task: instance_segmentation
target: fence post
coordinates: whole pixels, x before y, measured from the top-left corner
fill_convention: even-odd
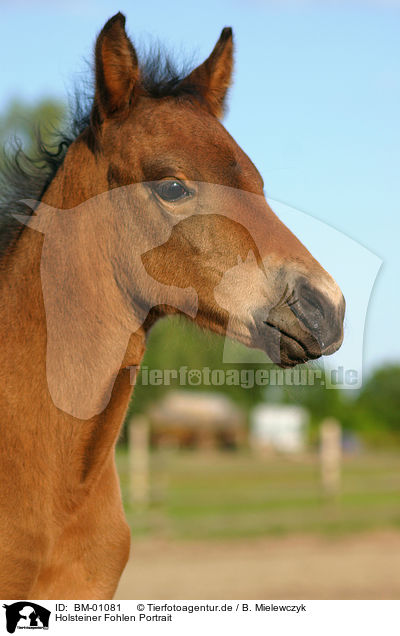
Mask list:
[[[129,425],[129,478],[130,496],[132,504],[138,504],[147,505],[149,501],[150,490],[149,477],[149,424],[147,418],[143,416],[136,416],[131,419]]]
[[[335,496],[340,492],[341,472],[341,460],[342,456],[341,443],[341,425],[335,418],[328,418],[322,421],[320,432],[320,459],[322,486],[325,493],[330,496]]]

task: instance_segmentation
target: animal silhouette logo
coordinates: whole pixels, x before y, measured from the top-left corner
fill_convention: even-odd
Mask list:
[[[50,616],[51,612],[47,609],[35,603],[28,601],[20,601],[9,605],[5,604],[3,606],[6,611],[6,624],[7,632],[13,634],[16,629],[48,629]]]

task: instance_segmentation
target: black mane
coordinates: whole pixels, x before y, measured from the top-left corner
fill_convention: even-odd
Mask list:
[[[149,95],[154,98],[173,97],[178,97],[194,96],[200,99],[200,95],[197,87],[186,82],[182,85],[182,80],[190,74],[191,66],[187,62],[178,67],[176,61],[159,45],[149,51],[143,58],[140,63],[140,68],[141,84]]]
[[[14,218],[14,214],[31,214],[33,210],[19,201],[26,199],[39,201],[61,166],[70,145],[85,130],[91,127],[90,115],[93,104],[93,93],[89,98],[86,90],[75,92],[74,104],[70,111],[69,122],[60,130],[54,130],[50,143],[45,145],[38,130],[37,143],[32,156],[28,156],[23,149],[21,141],[16,140],[5,153],[0,169],[0,258],[14,245],[24,226]],[[188,73],[187,65],[178,68],[169,55],[158,46],[142,57],[140,65],[141,75],[141,83],[147,94],[154,98],[199,96],[195,87],[187,83],[182,87],[181,82]],[[88,139],[94,136],[89,134]]]

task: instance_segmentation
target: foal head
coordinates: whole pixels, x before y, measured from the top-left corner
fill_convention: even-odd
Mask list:
[[[249,346],[264,349],[280,366],[289,366],[336,351],[343,339],[344,298],[336,283],[270,209],[264,197],[262,179],[255,166],[220,123],[233,66],[232,29],[225,28],[209,58],[184,78],[172,78],[156,83],[153,74],[140,66],[135,49],[125,33],[125,18],[119,13],[105,25],[95,45],[96,86],[90,124],[75,143],[76,147],[86,146],[94,157],[95,172],[90,177],[94,188],[91,194],[112,190],[109,199],[118,216],[118,189],[125,193],[131,187],[132,206],[124,206],[124,223],[110,223],[108,242],[118,244],[118,265],[113,269],[119,288],[134,310],[144,302],[149,292],[138,282],[134,254],[140,253],[142,263],[149,277],[162,286],[193,287],[197,294],[198,310],[193,319],[199,324],[216,332],[230,335]],[[155,296],[151,305],[157,305],[156,316],[177,310]],[[155,239],[141,243],[140,235]]]

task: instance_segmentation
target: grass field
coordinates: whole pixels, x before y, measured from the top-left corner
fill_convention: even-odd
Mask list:
[[[300,459],[269,458],[262,459],[245,452],[238,453],[156,452],[151,455],[151,502],[147,509],[134,508],[129,501],[129,469],[126,449],[118,448],[117,459],[126,514],[134,536],[182,540],[228,539],[282,536],[290,534],[308,533],[334,535],[370,530],[400,529],[400,453],[363,454],[345,459],[343,464],[341,493],[334,501],[322,496],[317,455],[309,455]]]

